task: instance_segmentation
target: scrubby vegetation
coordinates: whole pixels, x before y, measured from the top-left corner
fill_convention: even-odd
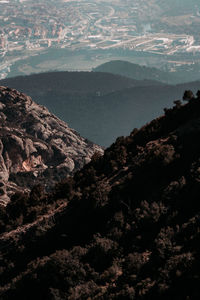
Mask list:
[[[0,275],[1,287],[0,291],[1,299],[61,299],[141,299],[188,300],[199,299],[200,293],[199,255],[200,229],[200,204],[199,200],[200,190],[200,99],[198,93],[196,98],[192,97],[186,105],[176,105],[171,109],[166,109],[164,115],[148,124],[139,130],[134,129],[129,137],[119,137],[113,145],[107,149],[101,158],[96,153],[91,162],[80,171],[56,186],[53,193],[49,195],[44,194],[38,186],[29,196],[17,195],[9,205],[1,211],[1,223],[4,229],[0,237],[1,262]]]

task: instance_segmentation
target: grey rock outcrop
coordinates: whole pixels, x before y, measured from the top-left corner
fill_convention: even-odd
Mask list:
[[[35,103],[30,97],[15,90],[1,86],[0,89],[0,203],[6,203],[14,192],[18,190],[30,190],[35,184],[42,183],[48,191],[57,181],[81,168],[84,164],[89,162],[92,155],[96,152],[104,153],[101,147],[90,142],[82,137],[65,123],[49,112],[46,108]]]

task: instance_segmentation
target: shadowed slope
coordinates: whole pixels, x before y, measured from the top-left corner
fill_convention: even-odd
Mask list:
[[[2,234],[0,238],[2,255],[1,284],[1,299],[86,299],[90,298],[95,299],[198,299],[200,279],[199,273],[200,211],[199,201],[200,187],[199,173],[200,165],[200,98],[192,99],[189,103],[166,111],[166,115],[154,120],[139,130],[135,129],[130,136],[118,139],[105,153],[103,157],[94,156],[91,162],[64,183],[59,184],[53,195],[48,196],[55,201],[61,198],[69,204],[61,207],[61,211],[55,212],[55,217],[45,218],[42,223],[41,218],[33,225],[24,230],[20,229]]]

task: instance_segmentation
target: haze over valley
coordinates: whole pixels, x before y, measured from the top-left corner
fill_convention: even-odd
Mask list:
[[[44,105],[53,113],[67,123],[84,137],[102,146],[107,147],[111,145],[118,136],[126,136],[132,131],[134,127],[139,128],[156,117],[164,113],[163,108],[172,106],[174,100],[182,99],[185,89],[189,89],[196,93],[200,86],[200,81],[175,85],[163,83],[153,80],[137,80],[115,74],[100,72],[51,72],[47,73],[37,74],[26,76],[22,76],[0,80],[0,85],[12,87],[31,96],[37,103]],[[148,75],[147,68],[143,73],[143,69],[139,69],[138,76]],[[151,70],[150,74],[153,79],[153,71],[156,77],[160,74]]]
[[[200,6],[198,1],[173,1],[166,2],[157,0],[145,1],[133,0],[103,1],[99,0],[93,1],[86,0],[80,1],[46,1],[34,1],[0,0],[0,77],[2,78],[25,74],[36,73],[52,70],[89,70],[104,62],[115,59],[121,59],[149,66],[154,66],[172,72],[190,72],[200,61],[200,42],[198,29],[200,22]]]

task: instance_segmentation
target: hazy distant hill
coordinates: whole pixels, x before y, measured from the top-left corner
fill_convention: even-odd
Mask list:
[[[165,85],[161,83],[149,81],[138,81],[111,74],[90,72],[77,73],[63,72],[55,72],[7,79],[0,81],[0,85],[7,85],[17,89],[26,93],[32,97],[40,104],[45,105],[48,109],[66,122],[83,136],[96,143],[104,146],[108,146],[120,135],[128,135],[133,127],[138,127],[159,115],[163,112],[163,108],[171,106],[174,100],[181,98],[185,89],[192,89],[195,93],[200,87],[200,83],[196,82],[175,86]]]
[[[98,72],[107,72],[120,75],[139,80],[157,80],[161,82],[174,84],[180,82],[180,79],[175,75],[171,73],[162,71],[156,68],[152,67],[141,66],[141,65],[131,63],[127,61],[115,60],[108,62],[101,65],[93,69],[93,71]]]
[[[17,85],[20,89],[34,91],[39,89],[41,93],[44,91],[50,91],[56,90],[62,92],[71,94],[82,95],[86,94],[95,95],[100,93],[101,95],[105,94],[126,88],[138,86],[151,85],[156,85],[161,84],[158,82],[153,80],[153,79],[141,81],[142,80],[137,80],[116,74],[110,74],[102,72],[55,72],[46,73],[34,74],[27,76],[19,76],[5,79],[0,81],[1,84]]]

